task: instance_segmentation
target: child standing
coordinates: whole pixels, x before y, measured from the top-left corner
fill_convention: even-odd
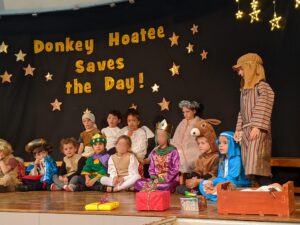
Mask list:
[[[93,149],[90,143],[94,135],[100,132],[97,128],[96,124],[95,123],[95,118],[94,114],[89,111],[85,111],[82,116],[82,122],[85,128],[85,131],[81,132],[80,135],[79,141],[78,141],[80,144],[79,148],[78,153],[79,154],[85,157],[88,157],[92,155],[93,153]]]
[[[264,185],[268,185],[272,183],[271,176],[270,157],[271,159],[271,144],[272,140],[271,133],[271,117],[274,100],[274,92],[270,86],[266,81],[263,65],[263,62],[260,56],[254,53],[248,53],[248,54],[241,56],[233,67],[241,77],[241,81],[240,110],[237,122],[235,135],[234,136],[236,141],[240,141],[241,145],[243,165],[244,165],[246,175],[261,186]]]
[[[130,153],[131,144],[131,140],[127,135],[122,135],[117,139],[116,146],[116,153],[109,158],[108,165],[108,171],[109,177],[104,177],[101,179],[101,183],[108,186],[107,188],[107,192],[115,192],[127,189],[133,187],[135,183],[140,177],[138,170],[139,164],[134,154]]]
[[[157,190],[169,190],[174,193],[176,187],[179,183],[179,166],[180,162],[179,155],[177,149],[173,146],[169,144],[172,126],[168,124],[166,120],[164,120],[156,124],[156,135],[157,147],[151,152],[150,157],[150,162],[149,171],[150,179],[141,179],[136,182],[135,189],[138,191],[142,190],[148,182],[154,181],[157,185]]]
[[[131,150],[135,155],[139,161],[139,162],[143,163],[146,153],[147,153],[148,139],[154,136],[154,134],[147,128],[145,126],[142,128],[139,127],[141,122],[140,120],[140,116],[137,110],[133,109],[129,109],[126,114],[127,124],[128,126],[123,128],[120,132],[119,135],[126,135],[130,137],[132,142],[132,146]]]
[[[84,176],[80,176],[78,181],[78,185],[76,185],[76,191],[90,190],[99,191],[106,191],[106,187],[101,184],[101,181],[102,177],[107,176],[107,172],[108,162],[110,156],[106,151],[105,144],[106,146],[106,140],[105,136],[100,134],[97,134],[92,137],[91,144],[93,148],[94,152],[92,156],[91,156],[87,159],[84,167],[81,173]]]
[[[115,153],[115,146],[118,135],[121,129],[118,126],[121,121],[121,114],[120,112],[116,110],[113,110],[108,113],[107,120],[108,125],[107,127],[102,129],[101,132],[101,133],[105,135],[107,140],[106,149],[113,154]]]
[[[85,164],[86,158],[78,154],[77,155],[78,144],[74,137],[70,138],[68,138],[60,140],[60,148],[64,155],[63,162],[61,166],[58,171],[58,174],[53,175],[53,184],[51,184],[50,190],[52,191],[63,190],[70,191],[74,191],[75,188],[78,181],[78,178]]]
[[[23,184],[16,187],[17,191],[32,191],[47,190],[53,182],[52,179],[53,175],[57,173],[58,169],[56,163],[50,155],[48,154],[52,152],[52,145],[48,144],[46,140],[42,138],[38,138],[30,142],[25,146],[25,150],[30,153],[32,153],[35,159],[34,164],[29,166],[26,170],[29,172],[29,176],[23,177]]]
[[[217,201],[217,196],[216,185],[220,183],[229,181],[230,182],[237,187],[246,187],[250,186],[250,182],[246,179],[242,163],[241,156],[240,148],[239,144],[235,142],[233,137],[234,133],[230,131],[226,131],[221,133],[218,139],[217,144],[218,144],[220,157],[219,162],[218,177],[212,180],[205,180],[201,182],[199,188],[202,195],[206,196],[208,200]]]
[[[180,184],[184,184],[185,176],[186,173],[191,173],[195,168],[195,163],[199,156],[198,145],[194,137],[191,136],[191,129],[194,128],[196,123],[201,120],[196,114],[196,113],[199,108],[199,104],[193,100],[192,102],[184,100],[179,103],[179,107],[181,108],[184,118],[179,124],[176,129],[171,144],[175,146],[179,152],[180,158],[180,170],[181,174],[180,179]]]
[[[194,171],[191,173],[187,174],[186,185],[181,185],[176,188],[177,192],[184,195],[186,191],[195,193],[200,194],[199,186],[200,182],[204,180],[213,179],[217,176],[218,170],[219,155],[216,143],[216,136],[213,127],[209,124],[208,120],[201,120],[197,125],[201,130],[200,135],[195,138],[197,142],[200,155],[197,160],[195,164],[196,164]]]
[[[6,141],[2,139],[0,139],[0,192],[3,192],[14,191],[16,186],[17,185],[21,184],[21,182],[18,176],[18,161],[12,154],[13,151],[11,145]]]

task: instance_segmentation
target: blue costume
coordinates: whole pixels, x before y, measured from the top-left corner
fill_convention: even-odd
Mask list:
[[[229,181],[238,187],[248,187],[252,184],[246,178],[243,167],[242,162],[241,156],[241,152],[239,144],[235,142],[233,137],[234,133],[230,131],[221,132],[220,136],[226,137],[228,141],[228,152],[225,156],[220,154],[219,158],[220,158],[219,162],[218,177],[213,180],[211,180],[213,183],[214,188],[217,184]],[[207,181],[202,181],[199,186],[200,191],[203,196],[206,196],[206,198],[213,201],[217,201],[217,195],[210,194],[206,194],[204,191],[203,184]],[[219,147],[219,141],[217,138],[217,144]]]

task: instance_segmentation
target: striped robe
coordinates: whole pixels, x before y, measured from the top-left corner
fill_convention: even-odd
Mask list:
[[[242,136],[241,145],[243,166],[244,166],[246,175],[272,176],[270,164],[272,142],[271,133],[271,117],[274,100],[274,93],[270,86],[265,81],[261,81],[252,89],[244,89],[241,91],[240,102],[240,110],[236,127],[236,131],[242,131]],[[253,127],[259,128],[261,132],[258,138],[254,140],[250,141],[250,132]]]

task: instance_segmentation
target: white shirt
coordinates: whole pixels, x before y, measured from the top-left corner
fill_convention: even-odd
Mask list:
[[[226,158],[224,162],[224,173],[223,177],[226,177],[228,174],[228,159]]]
[[[115,145],[115,144],[118,137],[118,133],[119,133],[121,129],[119,127],[115,127],[111,128],[112,127],[106,127],[101,130],[101,133],[105,135],[107,140],[106,149],[108,150],[116,146]]]

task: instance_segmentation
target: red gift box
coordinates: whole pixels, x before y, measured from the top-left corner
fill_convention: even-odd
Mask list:
[[[140,192],[136,193],[136,209],[139,210],[144,210],[151,211],[149,210],[158,211],[162,211],[166,210],[170,208],[170,192],[168,191],[155,191],[151,192]]]

